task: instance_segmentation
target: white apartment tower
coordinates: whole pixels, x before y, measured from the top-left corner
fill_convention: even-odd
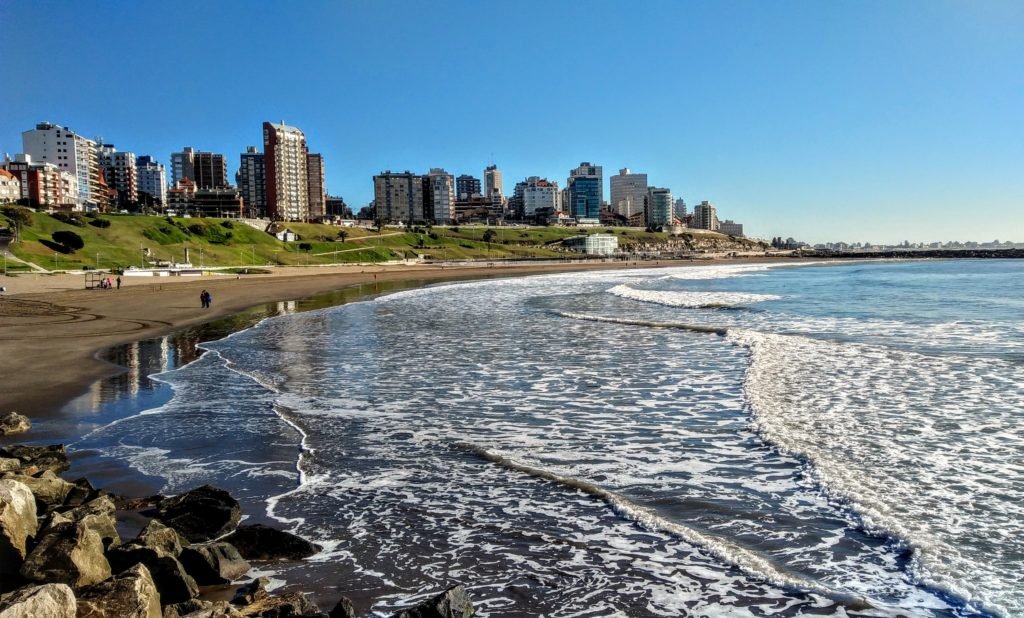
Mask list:
[[[719,222],[717,216],[716,207],[708,201],[703,201],[694,208],[694,227],[700,229],[705,229],[715,231],[719,230]]]
[[[309,208],[307,158],[308,151],[304,134],[297,128],[286,125],[264,122],[263,127],[267,211],[271,219],[290,221],[308,221],[310,215]]]
[[[646,173],[632,173],[627,167],[619,170],[618,174],[610,177],[611,202],[611,209],[619,214],[628,218],[634,214],[643,211],[645,202],[648,196],[648,178]]]
[[[145,155],[136,158],[136,167],[138,179],[138,191],[140,195],[140,201],[145,201],[143,194],[159,204],[159,208],[166,208],[167,202],[167,185],[166,170],[164,165],[155,161],[151,156]]]
[[[527,217],[534,216],[539,211],[549,208],[551,213],[556,213],[562,211],[562,194],[556,182],[534,176],[526,179],[525,184],[522,188],[522,202],[523,214]]]
[[[81,205],[95,204],[100,201],[99,192],[101,183],[96,142],[82,137],[64,127],[46,122],[36,124],[36,128],[22,133],[23,152],[39,163],[50,163],[75,176],[78,188],[77,202]]]

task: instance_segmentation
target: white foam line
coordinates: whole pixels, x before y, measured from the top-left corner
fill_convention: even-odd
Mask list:
[[[719,327],[687,324],[683,323],[663,322],[617,318],[553,310],[552,313],[561,317],[589,321],[660,328],[686,330],[703,333],[715,334],[724,336],[728,333],[728,329],[724,327]]]
[[[491,463],[538,478],[551,481],[580,491],[603,501],[617,514],[649,530],[670,534],[705,550],[723,562],[733,565],[752,575],[764,578],[774,585],[818,593],[841,602],[849,609],[878,609],[876,605],[860,595],[837,591],[814,581],[781,571],[767,559],[726,540],[699,532],[686,526],[668,520],[656,514],[653,510],[639,505],[616,493],[583,480],[559,475],[553,472],[522,463],[470,443],[461,442],[452,444],[456,448],[469,452]]]

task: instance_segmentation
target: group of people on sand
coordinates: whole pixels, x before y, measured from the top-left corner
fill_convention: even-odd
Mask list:
[[[115,287],[115,284],[117,289],[121,289],[121,277],[117,275],[116,280],[112,280],[109,276],[100,280],[99,285],[100,289],[111,289]]]
[[[200,298],[201,304],[203,308],[207,308],[211,307],[212,301],[212,296],[208,291],[204,289],[200,294]]]

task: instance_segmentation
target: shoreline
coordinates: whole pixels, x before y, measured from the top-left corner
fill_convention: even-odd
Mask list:
[[[79,275],[19,275],[16,287],[0,298],[0,339],[7,353],[0,355],[0,375],[15,376],[0,393],[0,410],[15,410],[33,419],[53,417],[99,382],[129,370],[109,359],[112,349],[240,315],[261,306],[286,302],[315,302],[315,298],[369,285],[391,287],[417,286],[441,282],[600,270],[612,270],[750,263],[798,263],[791,258],[738,258],[693,261],[619,262],[577,262],[562,264],[440,267],[431,265],[310,267],[268,274],[141,280],[124,277],[122,290],[84,290]],[[198,301],[199,292],[206,288],[213,296],[213,307],[204,310]],[[35,278],[28,286],[24,277]],[[339,304],[348,300],[340,300],[323,305]],[[364,296],[381,291],[359,293]]]

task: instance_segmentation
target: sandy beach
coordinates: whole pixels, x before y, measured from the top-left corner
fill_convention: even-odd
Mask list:
[[[369,283],[409,280],[432,281],[499,276],[513,276],[582,270],[631,268],[710,263],[706,262],[590,262],[586,263],[448,266],[425,265],[345,266],[276,269],[268,274],[149,278],[123,277],[121,289],[85,289],[85,276],[78,274],[0,276],[0,285],[8,289],[0,298],[0,375],[5,377],[0,394],[0,410],[18,410],[31,418],[55,413],[66,402],[85,391],[92,382],[124,370],[96,357],[98,352],[112,346],[166,334],[178,328],[200,324],[265,303],[306,298],[316,294]],[[212,308],[202,309],[198,295],[205,288],[213,297]]]

